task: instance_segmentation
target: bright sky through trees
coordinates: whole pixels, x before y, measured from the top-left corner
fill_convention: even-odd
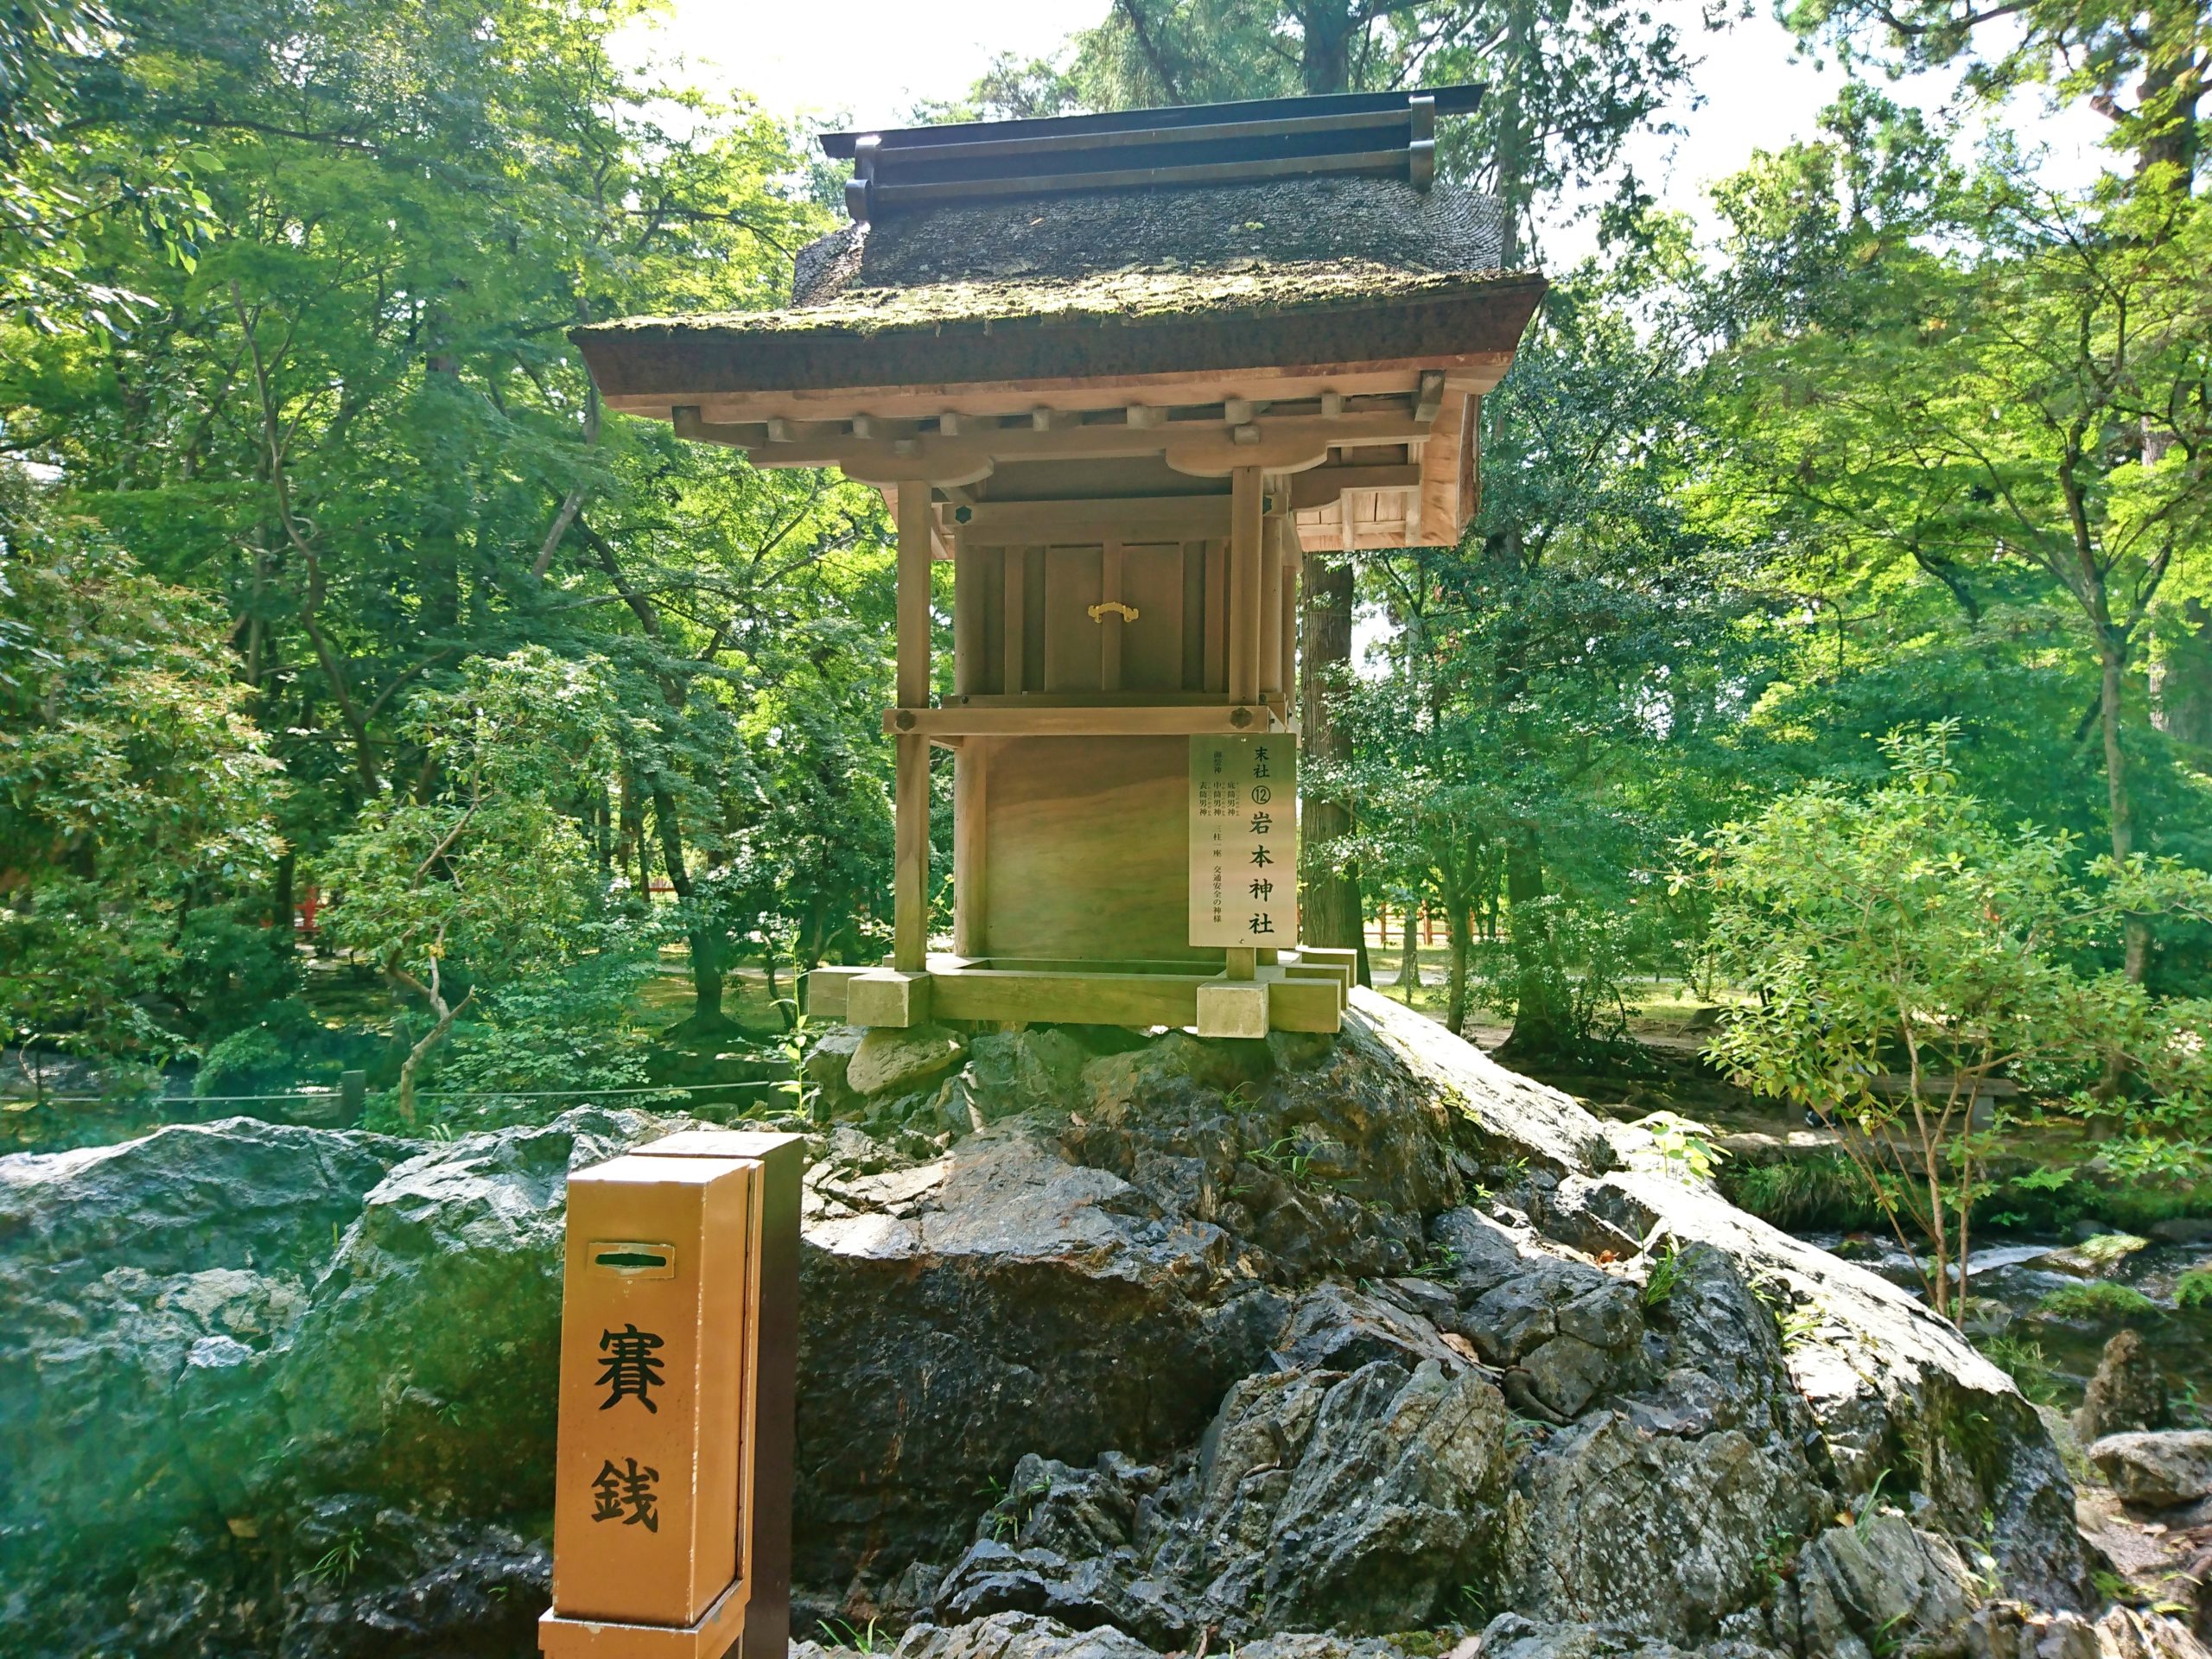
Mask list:
[[[657,49],[679,53],[693,64],[702,82],[750,91],[768,111],[884,125],[904,121],[917,101],[957,96],[1001,52],[1027,58],[1049,53],[1074,31],[1096,24],[1107,10],[1106,0],[965,0],[953,5],[900,0],[851,0],[838,9],[835,46],[823,38],[821,14],[805,8],[709,0],[673,0],[673,19],[655,32]],[[1755,149],[1774,149],[1814,135],[1817,117],[1844,82],[1838,67],[1794,58],[1791,37],[1764,5],[1722,32],[1706,33],[1698,0],[1656,0],[1654,11],[1672,16],[1702,60],[1694,79],[1704,106],[1672,112],[1682,133],[1631,141],[1632,163],[1666,207],[1694,214],[1704,228],[1714,223],[1703,187],[1743,168]],[[2079,187],[2094,175],[2103,123],[2079,105],[2048,113],[2041,90],[2031,90],[2009,104],[2004,119],[2025,142],[2049,150],[2048,180],[2057,186]],[[1592,250],[1593,228],[1586,224],[1554,229],[1544,247],[1546,266],[1559,270]],[[1916,77],[1891,90],[1900,101],[1933,111],[1954,94],[1956,77],[1948,73]]]

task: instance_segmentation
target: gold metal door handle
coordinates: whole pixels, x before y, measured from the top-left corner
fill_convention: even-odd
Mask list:
[[[1132,622],[1138,620],[1140,613],[1137,608],[1116,601],[1090,606],[1087,611],[1091,620],[1102,625],[1107,613],[1116,613],[1126,621]]]

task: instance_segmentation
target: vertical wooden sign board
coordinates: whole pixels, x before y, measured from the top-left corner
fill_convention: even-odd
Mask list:
[[[1297,840],[1296,743],[1289,734],[1254,736],[1202,735],[1191,739],[1190,807],[1190,944],[1195,946],[1291,948],[1296,944]]]
[[[569,1178],[554,1526],[553,1607],[540,1622],[540,1649],[551,1658],[716,1659],[735,1649],[747,1659],[784,1653],[788,1636],[789,1541],[798,1243],[798,1136],[696,1131],[677,1135]]]

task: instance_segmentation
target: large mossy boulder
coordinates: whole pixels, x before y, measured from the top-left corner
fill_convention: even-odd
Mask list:
[[[1668,1170],[1645,1136],[1606,1124],[1379,997],[1359,993],[1340,1037],[1234,1043],[1081,1030],[936,1035],[916,1065],[858,1065],[868,1042],[837,1034],[808,1072],[823,1089],[805,1197],[797,1531],[804,1607],[910,1625],[915,1654],[1123,1654],[1237,1643],[1244,1654],[1382,1656],[1390,1632],[1499,1619],[1501,1652],[1804,1653],[1808,1630],[1863,1631],[1849,1553],[1819,1543],[1840,1510],[1909,1515],[1916,1560],[1965,1560],[2034,1609],[2079,1607],[2087,1576],[2066,1477],[2037,1416],[2002,1376],[1899,1290],[1762,1225]],[[525,1655],[545,1596],[563,1177],[679,1125],[587,1107],[549,1124],[430,1145],[232,1121],[94,1152],[0,1159],[0,1650],[22,1655]],[[1790,1567],[1835,1558],[1829,1600],[1808,1609]],[[1954,1611],[1934,1578],[1914,1606],[1941,1624]]]

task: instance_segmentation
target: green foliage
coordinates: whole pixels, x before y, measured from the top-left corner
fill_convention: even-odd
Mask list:
[[[1662,1307],[1670,1300],[1680,1275],[1680,1245],[1670,1240],[1668,1246],[1652,1258],[1642,1295],[1643,1305],[1649,1310]]]
[[[266,1003],[252,1023],[241,1026],[207,1048],[194,1078],[194,1094],[202,1096],[281,1094],[305,1086],[335,1084],[340,1071],[367,1057],[359,1053],[359,1044],[327,1027],[303,1002],[289,999]]]
[[[416,1069],[466,1006],[490,986],[561,973],[580,956],[599,901],[600,882],[589,845],[550,797],[568,786],[577,756],[608,749],[614,706],[601,662],[566,663],[534,646],[495,661],[471,663],[459,690],[417,696],[406,729],[442,783],[430,800],[386,798],[365,809],[355,828],[336,840],[323,866],[331,886],[343,893],[329,926],[334,941],[366,954],[392,982],[423,1000],[435,1022],[412,1046],[400,1076],[399,1116],[411,1121]],[[468,982],[457,1001],[448,995],[449,976]]]
[[[1841,1153],[1784,1158],[1767,1164],[1737,1163],[1721,1173],[1719,1184],[1730,1202],[1778,1226],[1791,1230],[1834,1229],[1847,1232],[1881,1224],[1881,1214],[1857,1167]]]
[[[212,919],[193,922],[194,906],[275,856],[276,769],[224,658],[220,615],[198,598],[156,581],[97,527],[72,517],[19,474],[0,466],[0,1004],[5,1025],[94,1052],[135,1047],[161,1054],[180,1045],[183,1033],[151,1000],[164,982],[191,976],[194,953],[208,951]]]
[[[2212,1309],[2212,1268],[2198,1267],[2184,1270],[2177,1278],[2175,1299],[2177,1307],[2192,1309]]]
[[[98,868],[69,928],[92,940],[136,927],[131,952],[79,944],[118,972],[115,991],[56,997],[82,1045],[113,1050],[220,1034],[295,982],[287,916],[276,915],[264,969],[247,936],[310,879],[346,883],[334,935],[390,961],[395,938],[474,936],[467,957],[400,953],[424,986],[432,959],[467,1007],[452,1058],[476,1081],[531,1076],[529,1027],[546,1020],[547,1051],[601,1078],[635,1071],[614,976],[588,988],[563,979],[584,956],[639,954],[597,935],[624,893],[671,881],[703,1013],[716,1018],[728,959],[868,954],[888,855],[887,767],[875,723],[886,698],[889,561],[873,494],[812,473],[766,473],[650,423],[606,416],[563,331],[628,312],[759,308],[783,297],[793,249],[825,225],[785,129],[753,109],[658,83],[614,42],[652,9],[629,0],[606,7],[226,0],[187,9],[36,7],[0,22],[10,120],[5,143],[70,134],[0,209],[0,255],[58,188],[77,189],[85,216],[2,270],[43,283],[32,326],[0,321],[0,414],[10,451],[50,470],[71,523],[196,594],[191,622],[224,689],[194,706],[239,722],[291,785],[282,800],[226,814],[242,846],[184,898],[146,901]],[[464,696],[525,644],[563,663],[601,663],[601,737],[569,751],[539,743],[530,787],[492,786],[459,842],[412,888],[412,870],[467,809],[419,700]],[[99,285],[130,299],[138,327],[78,327]],[[203,227],[152,193],[185,168]],[[515,870],[513,906],[462,868]],[[125,198],[168,223],[124,227],[112,207]],[[233,742],[188,746],[219,767]],[[28,1024],[59,1024],[15,995]]]
[[[2005,1071],[2033,1065],[2093,1074],[2119,1054],[2161,1065],[2139,1038],[2162,1029],[2139,988],[2120,975],[2077,972],[2063,949],[2086,911],[2071,885],[2066,837],[2024,827],[2005,833],[1961,788],[1948,760],[1950,727],[1885,741],[1895,770],[1887,784],[1859,796],[1824,783],[1781,800],[1754,824],[1727,826],[1697,851],[1697,875],[1712,896],[1712,945],[1719,961],[1757,999],[1716,1036],[1708,1052],[1743,1084],[1814,1110],[1841,1133],[1843,1147],[1905,1246],[1929,1250],[1922,1274],[1939,1311],[1950,1310],[1952,1263],[1965,1274],[1973,1205],[1985,1193],[1971,1105],[1981,1084]],[[2176,1103],[2193,1112],[2206,1103],[2192,1091]]]
[[[1975,1347],[2011,1376],[2025,1398],[2037,1405],[2055,1405],[2061,1397],[2058,1371],[2037,1341],[2008,1333],[1975,1338]]]
[[[1650,1133],[1657,1154],[1692,1182],[1708,1183],[1729,1154],[1713,1144],[1709,1126],[1663,1109],[1637,1120],[1637,1126]]]
[[[1484,516],[1465,547],[1379,555],[1364,573],[1395,630],[1344,691],[1340,718],[1355,740],[1352,761],[1308,766],[1311,787],[1358,801],[1362,824],[1345,850],[1402,893],[1425,895],[1443,915],[1452,956],[1446,1023],[1459,1030],[1477,997],[1513,1020],[1510,1053],[1600,1058],[1625,1029],[1622,982],[1632,967],[1666,959],[1688,918],[1658,876],[1669,835],[1711,823],[1727,760],[1715,746],[1755,657],[1735,631],[1720,551],[1684,525],[1675,487],[1692,461],[1682,443],[1699,378],[1687,327],[1640,328],[1631,309],[1658,297],[1633,283],[1586,272],[1554,289],[1506,384],[1483,407]]]
[[[469,1019],[457,1021],[446,1048],[437,1058],[433,1086],[440,1091],[567,1090],[632,1087],[648,1083],[648,1039],[635,1014],[637,991],[658,971],[649,947],[654,935],[620,916],[580,927],[575,942],[581,952],[558,966],[483,991]],[[491,1121],[480,1109],[471,1121]]]
[[[2060,1319],[2097,1320],[2115,1319],[2154,1312],[2158,1306],[2140,1292],[2129,1287],[2106,1281],[2088,1281],[2077,1285],[2067,1286],[2049,1293],[2037,1303],[2039,1312]]]

